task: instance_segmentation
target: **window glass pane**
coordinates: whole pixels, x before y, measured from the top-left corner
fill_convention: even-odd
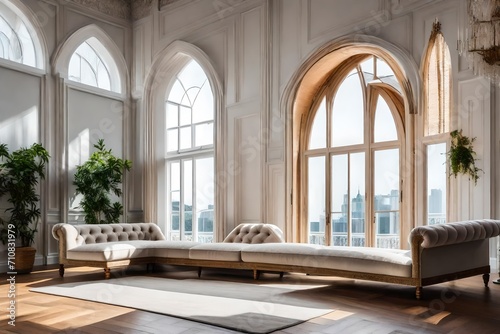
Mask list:
[[[379,58],[376,58],[377,73],[377,77],[380,78],[391,76],[394,76],[394,73],[388,64],[383,60]]]
[[[173,231],[180,231],[180,224],[179,213],[177,212],[173,212],[171,215],[171,222],[172,220],[171,229]],[[177,236],[176,240],[179,240]],[[177,203],[178,205],[178,202]]]
[[[180,104],[184,95],[185,92],[184,89],[179,81],[180,80],[176,80],[171,90],[170,91],[168,98],[169,101],[174,102],[178,104]]]
[[[88,62],[90,67],[94,69],[97,67],[97,63],[98,57],[96,53],[92,47],[86,42],[83,42],[76,50],[75,52]]]
[[[318,108],[316,112],[310,134],[309,145],[309,149],[324,148],[326,147],[326,126],[327,128],[326,119],[326,98],[323,99]]]
[[[176,151],[179,149],[178,146],[178,129],[174,129],[172,130],[168,130],[167,133],[167,152],[171,152]]]
[[[308,157],[308,162],[308,208],[309,243],[316,244],[325,244],[325,159],[324,155],[319,157]]]
[[[180,126],[187,125],[191,124],[191,109],[190,107],[186,107],[181,105],[180,108],[180,116],[179,114],[180,122]]]
[[[19,26],[18,35],[21,42],[23,51],[22,54],[23,60],[22,58],[23,64],[35,67],[36,65],[36,52],[33,40],[30,35],[25,24],[22,22]]]
[[[349,186],[349,191],[351,195],[351,246],[365,246],[365,155],[364,151],[359,153],[350,154],[350,162],[349,167],[350,171]]]
[[[193,108],[193,123],[197,123],[212,120],[214,119],[214,104],[212,91],[209,83],[207,79],[203,85],[194,103]]]
[[[108,71],[104,64],[100,61],[98,62],[97,71],[98,87],[103,89],[110,90],[111,88],[110,76]]]
[[[84,84],[89,85],[94,87],[98,87],[97,84],[97,79],[96,74],[93,69],[90,65],[86,60],[82,58],[81,65],[81,73],[80,82]]]
[[[169,128],[175,127],[179,126],[178,117],[178,105],[167,102],[166,105],[166,127]]]
[[[180,142],[179,149],[187,149],[192,147],[191,127],[192,126],[187,126],[189,127],[180,128]]]
[[[183,208],[184,236],[181,240],[193,240],[193,222],[192,218],[193,208],[193,191],[192,168],[192,160],[184,160],[183,163],[183,201]]]
[[[81,71],[80,67],[81,57],[76,54],[74,54],[71,58],[70,60],[68,76],[69,79],[75,81],[80,82],[81,80]]]
[[[178,162],[172,162],[170,165],[170,190],[173,191],[179,191],[180,189],[180,163]]]
[[[169,202],[168,209],[169,207],[170,222],[171,240],[180,240],[180,163],[181,162],[177,161],[167,164],[168,176],[167,181],[167,185]]]
[[[178,76],[179,79],[183,84],[187,91],[190,87],[196,87],[200,88],[203,84],[206,79],[206,75],[200,65],[195,61],[191,60],[183,69]]]
[[[193,106],[199,93],[200,89],[199,87],[190,87],[187,91],[187,95],[186,95],[188,99],[184,104],[191,106]]]
[[[428,206],[427,213],[428,211],[427,224],[432,225],[442,223],[446,223],[446,180],[447,182],[446,171],[447,166],[446,159],[446,143],[440,143],[427,146],[427,194]]]
[[[211,121],[210,123],[206,123],[197,125],[195,127],[195,147],[198,147],[208,145],[212,145],[213,143],[213,134],[214,136],[213,128],[213,124]]]
[[[332,244],[336,246],[348,246],[348,237],[347,233],[348,229],[348,206],[346,202],[348,195],[348,157],[346,153],[342,155],[335,155],[331,157],[331,178],[332,182],[331,187],[331,206],[332,214],[331,212],[332,226]]]
[[[198,228],[198,242],[213,242],[214,220],[214,161],[213,157],[207,157],[205,158],[200,158],[196,159],[196,216]]]
[[[336,94],[333,106],[332,121],[332,134],[331,143],[333,147],[337,147],[350,145],[361,144],[364,142],[364,124],[363,93],[360,81],[357,73],[347,77],[340,86]]]
[[[364,61],[360,64],[362,72],[366,74],[374,75],[374,62],[373,57],[370,57]]]
[[[391,149],[387,150],[374,151],[374,188],[374,203],[376,235],[376,246],[380,248],[387,248],[400,249],[400,234],[399,209],[400,201],[399,197],[400,191],[399,160],[399,149]]]
[[[7,58],[8,46],[8,41],[5,36],[0,34],[0,58]]]
[[[394,119],[392,114],[387,103],[383,97],[379,95],[377,103],[375,115],[374,130],[374,142],[380,142],[398,140],[396,127]]]

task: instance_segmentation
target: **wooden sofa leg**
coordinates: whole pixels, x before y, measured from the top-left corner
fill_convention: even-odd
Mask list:
[[[280,279],[283,279],[284,275],[284,272],[280,272]]]
[[[59,269],[59,275],[60,277],[64,277],[65,267],[64,269],[64,264],[60,264]]]
[[[483,277],[483,280],[485,287],[488,287],[489,280],[490,278],[490,274],[488,273],[484,273],[482,277]]]
[[[149,272],[153,273],[155,270],[155,263],[147,263],[146,266],[146,272],[149,273]]]
[[[417,286],[416,289],[416,293],[415,295],[417,300],[420,300],[422,295],[422,288],[421,286]]]
[[[110,274],[110,268],[104,268],[105,275],[105,279],[110,279],[111,275]]]
[[[202,271],[202,267],[198,267],[198,278],[202,277],[201,276]]]
[[[253,272],[253,276],[254,280],[258,280],[260,277],[260,270],[258,270],[254,269]]]

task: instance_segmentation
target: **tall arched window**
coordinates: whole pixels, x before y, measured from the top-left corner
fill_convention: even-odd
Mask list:
[[[423,72],[425,101],[423,135],[422,140],[427,157],[426,180],[426,198],[424,202],[427,207],[427,224],[445,223],[447,219],[447,180],[446,173],[447,169],[446,158],[448,135],[450,130],[451,98],[452,81],[451,74],[451,59],[449,49],[440,30],[440,23],[435,21],[423,62]]]
[[[198,63],[194,60],[190,60],[177,75],[173,84],[170,89],[165,105],[166,121],[166,149],[167,217],[168,235],[171,240],[191,240],[205,242],[212,242],[214,232],[214,99],[212,90],[206,74]]]
[[[97,38],[91,37],[78,46],[70,59],[68,74],[68,79],[77,82],[106,90],[117,92],[121,92],[121,86],[118,73],[116,73],[116,65],[113,59],[105,47],[101,44]]]
[[[402,180],[400,175],[402,151],[404,146],[403,103],[398,82],[392,69],[384,60],[370,55],[363,55],[347,59],[329,80],[313,105],[306,127],[302,156],[305,186],[307,193],[307,220],[310,243],[350,246],[371,246],[387,248],[400,248],[400,221]]]
[[[29,22],[21,16],[22,12],[10,3],[0,0],[0,58],[6,59],[11,61],[38,68],[43,68],[43,58],[41,46]]]

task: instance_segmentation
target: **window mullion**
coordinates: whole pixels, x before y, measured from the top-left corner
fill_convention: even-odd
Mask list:
[[[347,156],[348,161],[347,162],[347,238],[348,242],[347,244],[348,246],[352,246],[352,239],[351,241],[352,235],[352,204],[351,197],[352,199],[351,190],[351,153],[348,153]]]
[[[198,239],[198,231],[197,212],[197,208],[196,201],[197,195],[196,188],[197,190],[196,180],[197,182],[196,175],[196,166],[197,160],[194,156],[192,159],[192,171],[191,175],[192,181],[192,189],[191,193],[192,199],[191,197],[192,205],[192,230],[193,240],[191,241],[197,241]]]
[[[180,183],[179,184],[179,218],[180,240],[185,240],[185,219],[184,214],[185,216],[184,203],[184,163],[185,159],[180,159],[179,162]]]

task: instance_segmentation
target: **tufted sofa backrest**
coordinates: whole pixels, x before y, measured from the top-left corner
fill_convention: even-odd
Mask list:
[[[423,239],[420,247],[429,248],[472,241],[490,238],[500,235],[500,220],[495,220],[485,219],[483,220],[475,220],[458,222],[416,227],[411,232],[409,236],[410,244],[412,239],[418,237]]]
[[[68,249],[84,244],[102,243],[106,242],[136,240],[166,240],[159,227],[155,224],[151,223],[131,223],[129,224],[81,224],[77,225],[65,224],[59,224],[55,225],[52,231],[54,237],[58,240],[64,238]]]
[[[232,230],[224,240],[223,242],[228,243],[246,243],[250,244],[269,243],[280,243],[284,242],[283,233],[280,228],[275,225],[271,224],[240,224]]]

